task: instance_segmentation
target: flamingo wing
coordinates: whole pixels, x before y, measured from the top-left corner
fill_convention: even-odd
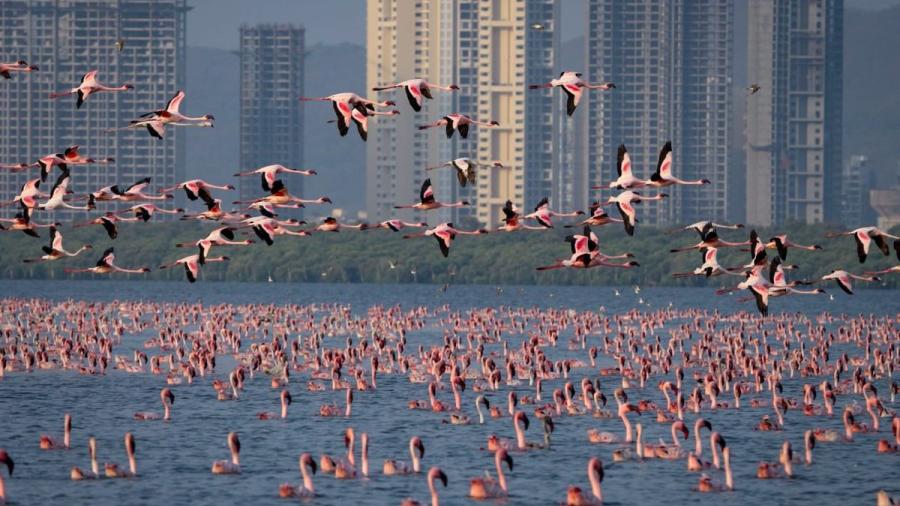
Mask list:
[[[672,149],[671,141],[667,141],[660,152],[655,173],[651,177],[651,181],[660,181],[668,179],[671,179]]]
[[[414,111],[420,112],[422,108],[422,93],[418,86],[414,84],[411,84],[404,87],[407,98],[410,104]]]
[[[169,101],[166,107],[166,111],[170,113],[178,113],[181,103],[185,97],[185,93],[183,90],[179,90]]]
[[[349,130],[349,125],[352,120],[349,105],[345,102],[338,102],[336,101],[332,103],[336,116],[336,123],[341,136],[345,136]]]
[[[568,116],[572,116],[578,105],[581,99],[583,92],[582,88],[575,84],[566,84],[561,87],[567,96],[567,100],[566,104]]]
[[[871,242],[869,234],[864,231],[858,231],[855,235],[857,246],[857,253],[860,263],[864,263],[867,257]]]
[[[620,177],[624,175],[631,176],[631,161],[630,156],[624,144],[620,144],[618,148],[617,157],[617,172]]]
[[[634,236],[635,222],[636,222],[635,211],[629,202],[617,202],[617,207],[623,220],[623,224],[627,234],[630,236]]]
[[[420,202],[423,204],[431,204],[435,202],[434,192],[430,178],[427,178],[423,183],[420,190]]]

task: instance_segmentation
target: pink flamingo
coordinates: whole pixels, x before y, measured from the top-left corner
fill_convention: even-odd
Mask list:
[[[431,498],[431,506],[439,506],[439,498],[436,486],[436,482],[439,478],[445,487],[446,487],[448,483],[447,475],[438,467],[433,467],[428,471],[427,480]],[[401,506],[421,506],[422,503],[412,499],[408,498],[401,501]]]
[[[313,484],[312,475],[316,475],[317,467],[315,461],[309,453],[303,453],[299,459],[299,466],[302,479],[302,485],[294,486],[287,483],[280,485],[279,490],[280,497],[285,498],[291,497],[306,498],[311,498],[315,496],[315,489]]]
[[[409,442],[409,451],[411,458],[411,463],[403,461],[391,459],[385,459],[383,466],[383,474],[388,476],[397,475],[403,475],[415,473],[419,473],[421,469],[421,464],[420,459],[424,457],[425,449],[423,442],[418,436],[413,436]]]
[[[286,389],[281,391],[280,397],[281,409],[280,416],[275,413],[269,412],[261,412],[256,415],[259,420],[272,420],[277,418],[286,419],[287,417],[288,407],[292,402],[292,398],[288,390]]]
[[[148,412],[135,412],[133,418],[136,420],[157,420],[161,419],[167,421],[171,420],[171,406],[174,406],[175,398],[174,393],[167,387],[160,390],[160,397],[165,411],[161,417],[158,413]]]
[[[83,75],[79,86],[63,92],[55,93],[50,93],[50,98],[53,99],[74,94],[78,96],[76,104],[76,108],[80,108],[91,94],[103,92],[114,92],[125,91],[134,89],[134,85],[126,84],[116,87],[111,87],[104,85],[97,80],[98,70],[92,70]]]
[[[566,506],[598,506],[602,505],[603,501],[601,485],[604,475],[602,463],[597,457],[589,459],[587,467],[587,472],[591,488],[591,497],[586,496],[580,487],[574,486],[569,487],[567,493]]]
[[[114,463],[105,463],[105,476],[108,478],[132,478],[137,477],[135,454],[135,442],[134,437],[130,432],[126,432],[124,439],[124,443],[129,465],[129,470],[120,469],[118,465]]]
[[[64,429],[63,440],[61,443],[48,435],[40,435],[40,448],[43,450],[70,449],[72,422],[71,414],[66,413],[64,417]]]
[[[239,453],[240,451],[240,443],[237,432],[230,432],[227,437],[228,444],[231,454],[231,461],[222,460],[214,461],[211,468],[212,474],[241,474]]]
[[[508,493],[508,487],[505,475],[501,463],[505,462],[511,472],[513,469],[513,460],[506,449],[501,448],[495,454],[495,465],[498,477],[495,481],[486,471],[486,477],[477,477],[470,480],[469,496],[476,499],[482,499],[506,497]]]

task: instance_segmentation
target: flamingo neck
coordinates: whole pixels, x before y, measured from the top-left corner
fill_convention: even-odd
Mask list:
[[[598,475],[596,471],[592,469],[589,475],[589,478],[592,490],[592,494],[598,502],[602,502],[603,498],[602,493],[601,483]]]
[[[310,492],[314,492],[314,488],[312,478],[307,469],[307,467],[305,464],[301,466],[301,471],[303,482],[304,488]]]
[[[498,475],[498,480],[500,487],[504,492],[508,491],[506,479],[502,468],[501,461],[498,456],[496,459],[496,467]],[[496,454],[499,455],[499,450]]]

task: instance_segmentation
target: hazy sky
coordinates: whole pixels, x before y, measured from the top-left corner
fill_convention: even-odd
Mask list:
[[[188,0],[189,5],[193,6],[188,21],[188,45],[232,49],[238,49],[238,28],[242,23],[285,22],[303,25],[306,30],[306,44],[350,42],[363,45],[365,33],[365,0]],[[582,35],[584,30],[582,13],[585,0],[562,0],[564,40]]]

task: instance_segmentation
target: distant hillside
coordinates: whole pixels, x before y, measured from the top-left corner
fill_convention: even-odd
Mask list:
[[[861,10],[848,8],[845,12],[844,91],[844,156],[863,154],[869,156],[871,166],[879,170],[882,184],[895,182],[900,158],[900,144],[897,139],[900,128],[900,92],[897,87],[900,82],[900,58],[896,49],[900,46],[900,6],[883,10]]]
[[[217,119],[215,129],[187,129],[186,177],[199,177],[221,181],[229,179],[238,167],[240,153],[239,136],[240,121],[239,108],[240,91],[239,57],[234,51],[212,48],[188,47],[187,94],[185,109],[193,114],[212,113]],[[365,146],[357,137],[339,138],[335,126],[325,123],[334,116],[329,104],[310,103],[305,110],[305,165],[319,171],[319,176],[307,179],[305,194],[309,196],[328,194],[338,207],[354,211],[362,208],[364,192]],[[351,44],[319,45],[308,48],[306,68],[305,94],[312,96],[323,96],[342,91],[364,92],[365,79],[364,66],[365,52],[363,47]]]

